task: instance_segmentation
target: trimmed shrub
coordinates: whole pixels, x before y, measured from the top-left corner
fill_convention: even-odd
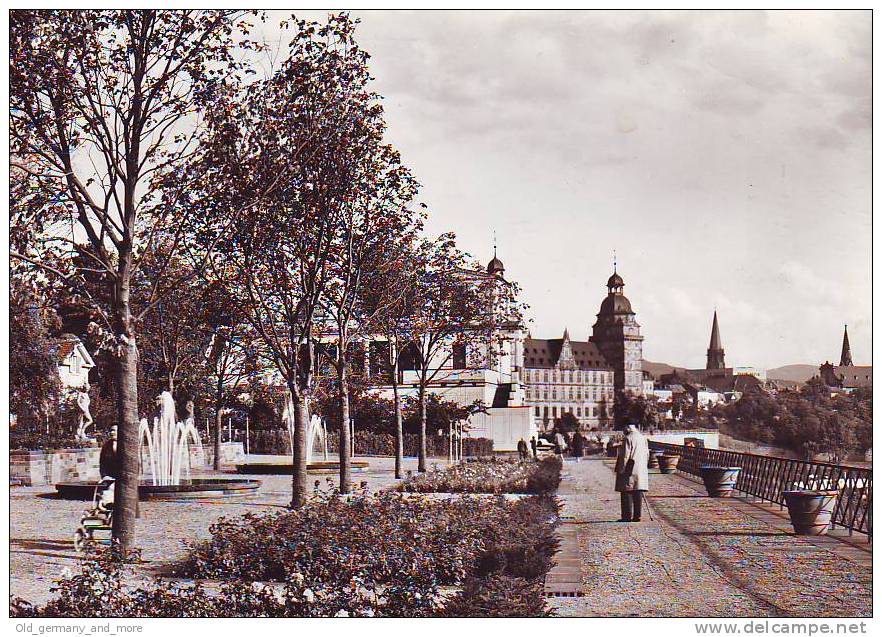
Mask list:
[[[456,465],[443,469],[415,475],[398,485],[397,490],[401,492],[442,493],[524,493],[545,494],[554,493],[560,482],[561,461],[558,456],[544,458],[538,462],[525,462],[511,458],[497,458],[481,459]]]

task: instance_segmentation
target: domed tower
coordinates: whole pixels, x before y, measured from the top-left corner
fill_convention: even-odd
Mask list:
[[[623,293],[624,281],[616,271],[607,281],[608,294],[601,304],[600,309],[589,340],[596,345],[614,371],[614,382],[616,391],[626,390],[641,395],[643,389],[642,358],[642,336],[629,300]]]
[[[505,268],[503,262],[497,257],[495,249],[493,259],[488,263],[486,270],[489,275],[498,275],[502,276],[505,272]]]

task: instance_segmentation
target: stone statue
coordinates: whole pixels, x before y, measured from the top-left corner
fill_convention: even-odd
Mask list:
[[[190,424],[195,424],[195,409],[193,400],[188,400],[185,404],[185,417],[184,422]]]
[[[77,406],[80,411],[78,426],[76,437],[77,440],[86,441],[93,440],[86,435],[86,429],[94,422],[89,410],[90,402],[90,398],[88,393],[89,387],[87,384],[84,389],[77,392],[76,400]]]

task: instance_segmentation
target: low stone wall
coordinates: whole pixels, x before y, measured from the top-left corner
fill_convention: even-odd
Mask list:
[[[100,479],[99,470],[100,448],[95,447],[65,449],[14,451],[10,452],[10,483],[25,486],[53,485],[58,482],[77,481],[92,481]],[[202,469],[210,463],[211,455],[206,448],[190,447],[190,466],[192,470]],[[225,443],[225,445],[238,445],[238,452],[234,449],[224,449],[224,457],[226,465],[245,461],[241,443]],[[142,475],[150,475],[150,464],[146,449],[142,447]]]
[[[245,463],[244,443],[240,442],[227,442],[221,444],[221,466],[230,466]],[[204,444],[204,456],[206,466],[213,466],[214,452],[214,447],[210,444]]]
[[[10,451],[10,482],[28,486],[37,486],[66,481],[99,480],[98,462],[101,450],[97,447],[49,450]]]

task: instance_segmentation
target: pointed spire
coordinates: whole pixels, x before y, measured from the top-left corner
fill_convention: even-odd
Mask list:
[[[848,336],[847,327],[846,323],[844,331],[841,356],[839,366],[852,366],[853,363]]]
[[[722,349],[717,314],[715,309],[713,317],[712,330],[710,342],[709,349],[714,350],[718,350]]]
[[[568,328],[565,328],[565,330],[563,336],[563,341],[567,341],[570,340],[569,331],[568,333]]]
[[[713,317],[712,330],[709,347],[707,351],[707,362],[706,369],[725,369],[724,352],[722,346],[716,309]]]

